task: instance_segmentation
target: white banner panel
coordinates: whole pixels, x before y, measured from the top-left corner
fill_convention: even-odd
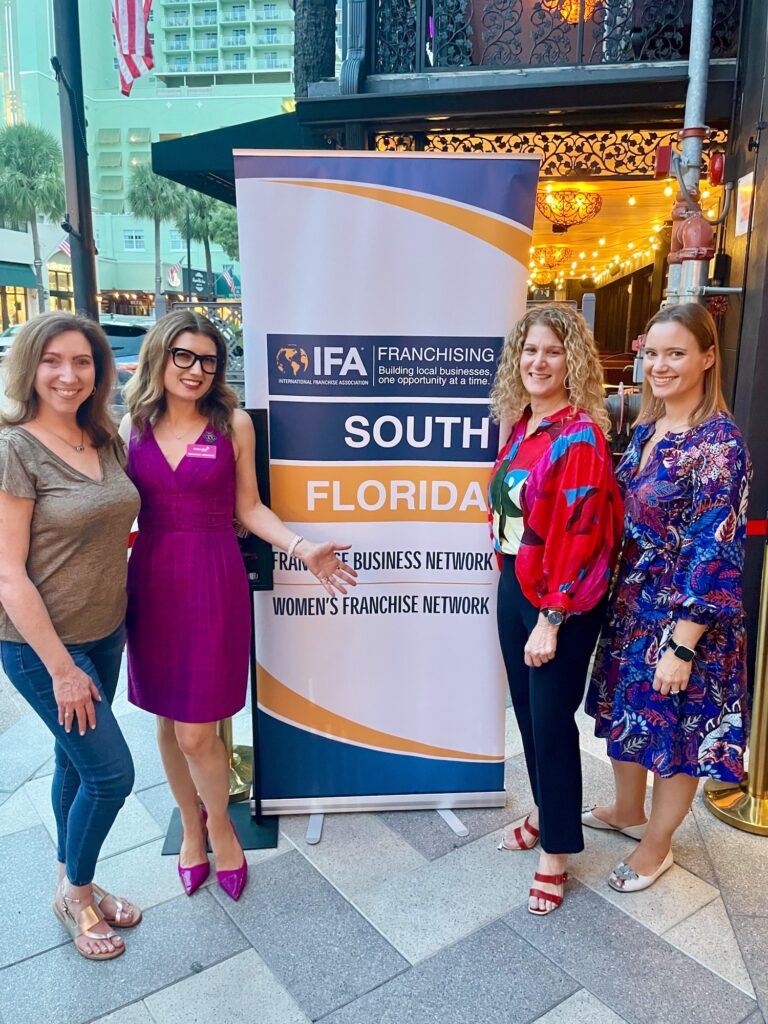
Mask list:
[[[307,537],[353,544],[347,560],[359,570],[359,586],[344,597],[330,598],[297,560],[275,554],[275,591],[257,595],[259,737],[263,808],[269,812],[395,806],[485,806],[503,803],[505,693],[495,628],[496,569],[489,542],[485,498],[488,474],[497,449],[496,431],[488,418],[488,393],[504,336],[524,309],[538,160],[514,157],[429,154],[236,152],[235,156],[244,314],[247,405],[269,409],[272,507],[293,529]]]

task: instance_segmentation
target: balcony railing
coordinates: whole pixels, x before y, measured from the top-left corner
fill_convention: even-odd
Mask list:
[[[464,68],[512,68],[620,64],[644,62],[686,61],[689,53],[692,0],[368,0],[372,8],[372,72],[380,74],[400,74]],[[714,0],[711,57],[724,58],[736,56],[741,0]]]
[[[258,59],[252,62],[256,70],[292,69],[292,61],[289,59]]]
[[[249,45],[249,38],[247,34],[243,34],[242,36],[237,35],[223,36],[221,43],[222,47],[228,48],[231,47],[241,47]]]
[[[187,61],[176,61],[168,65],[168,73],[186,73],[190,71],[190,63]]]
[[[223,69],[226,71],[247,71],[249,70],[247,62],[245,61],[226,60],[223,64]]]
[[[189,19],[187,14],[181,15],[178,14],[165,19],[164,25],[166,28],[187,27],[189,26]]]
[[[174,40],[168,43],[165,49],[169,51],[189,51],[191,48],[189,41],[185,42],[179,42]]]
[[[210,39],[200,38],[195,39],[194,48],[197,51],[203,51],[218,50],[218,35]]]
[[[218,59],[214,61],[199,63],[195,64],[195,71],[201,73],[211,73],[219,71],[219,64]]]
[[[294,19],[294,13],[292,9],[288,8],[280,9],[273,13],[266,13],[262,11],[253,12],[252,19],[258,22],[292,22]],[[397,3],[397,0],[392,0],[393,5]]]
[[[197,15],[194,19],[195,26],[214,26],[218,25],[218,17],[209,15]]]
[[[294,36],[289,33],[273,36],[256,36],[254,40],[254,46],[258,47],[279,46],[294,45]]]
[[[244,23],[247,19],[247,12],[226,12],[221,20],[225,23]]]

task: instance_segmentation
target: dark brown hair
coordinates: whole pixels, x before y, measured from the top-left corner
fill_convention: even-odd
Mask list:
[[[62,311],[42,313],[25,323],[15,337],[10,352],[4,361],[5,393],[14,406],[0,416],[0,424],[4,426],[19,425],[33,420],[39,411],[39,401],[34,385],[36,373],[48,342],[68,331],[76,331],[84,335],[90,346],[95,367],[95,392],[86,399],[77,410],[77,423],[88,435],[94,446],[98,448],[113,442],[116,436],[116,427],[110,409],[115,382],[115,367],[112,352],[105,333],[97,323],[85,317]]]

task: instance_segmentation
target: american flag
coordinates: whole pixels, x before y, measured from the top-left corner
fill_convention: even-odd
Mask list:
[[[71,258],[71,248],[69,239],[65,236],[59,244],[57,251],[63,252],[66,256]]]
[[[236,293],[236,285],[233,276],[228,268],[224,268],[222,272],[222,276],[230,291],[230,294],[233,295]]]
[[[154,65],[151,43],[147,26],[152,0],[113,0],[112,9],[112,19],[115,33],[116,47],[121,92],[126,96],[130,94],[134,80],[151,70]]]
[[[183,257],[182,260],[173,264],[168,271],[167,278],[169,286],[173,288],[180,288],[182,284],[182,277],[181,273]]]

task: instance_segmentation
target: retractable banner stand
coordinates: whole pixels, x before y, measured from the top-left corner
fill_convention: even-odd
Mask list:
[[[345,557],[359,572],[357,587],[332,599],[298,560],[275,553],[274,591],[255,595],[262,809],[267,813],[421,807],[499,806],[504,802],[504,685],[495,624],[496,569],[488,533],[485,490],[499,440],[488,414],[488,394],[504,337],[524,308],[538,168],[537,159],[427,154],[235,152],[244,316],[247,405],[269,410],[271,506],[292,529],[310,539],[352,544]]]

